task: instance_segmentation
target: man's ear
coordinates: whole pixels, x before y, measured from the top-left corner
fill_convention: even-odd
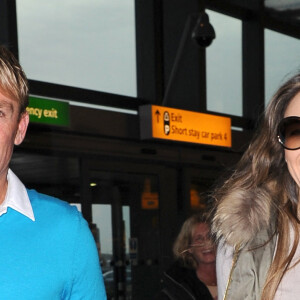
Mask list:
[[[27,112],[25,110],[25,112],[21,114],[20,119],[18,124],[18,128],[16,134],[14,142],[15,145],[20,145],[24,139],[26,134],[27,129],[29,122],[29,116]]]

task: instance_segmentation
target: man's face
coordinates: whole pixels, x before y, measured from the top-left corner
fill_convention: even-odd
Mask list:
[[[23,113],[20,117],[19,110],[19,106],[18,102],[6,96],[0,91],[0,184],[3,183],[6,178],[8,167],[12,154],[14,145],[19,145],[23,140],[25,136],[29,120],[28,113]]]

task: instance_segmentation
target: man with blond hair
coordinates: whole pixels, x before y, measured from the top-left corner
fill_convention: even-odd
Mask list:
[[[7,300],[44,300],[67,299],[104,300],[106,297],[98,255],[94,240],[87,223],[77,209],[67,203],[55,198],[41,194],[34,190],[28,190],[9,168],[14,146],[21,144],[25,136],[29,121],[29,117],[26,108],[28,104],[28,86],[26,76],[21,67],[10,51],[0,45],[0,227],[1,231],[0,240],[0,277],[1,287],[0,298]]]

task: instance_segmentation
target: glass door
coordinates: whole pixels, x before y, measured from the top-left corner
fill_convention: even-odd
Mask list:
[[[159,260],[159,204],[158,177],[152,174],[141,174],[126,172],[122,172],[99,170],[90,170],[90,188],[92,200],[92,222],[98,236],[98,247],[108,299],[153,299],[154,295],[158,288],[159,282],[158,278]]]

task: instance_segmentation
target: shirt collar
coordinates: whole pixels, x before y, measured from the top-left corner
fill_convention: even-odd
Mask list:
[[[34,216],[32,207],[28,196],[27,191],[24,185],[14,173],[9,169],[7,174],[8,186],[7,191],[4,202],[2,203],[1,208],[0,214],[2,214],[6,212],[8,207],[9,207],[22,214],[27,217],[33,221],[35,221],[35,217]]]

